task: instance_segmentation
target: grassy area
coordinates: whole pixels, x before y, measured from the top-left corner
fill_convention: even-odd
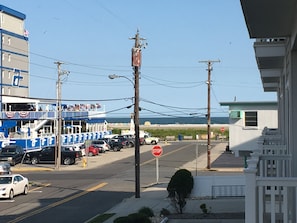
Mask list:
[[[97,216],[87,223],[102,223],[114,215],[116,214],[114,213],[110,213],[106,214],[102,214],[98,216]]]
[[[207,135],[207,127],[193,128],[146,128],[144,127],[140,129],[149,132],[152,136],[157,137],[158,137],[162,140],[163,140],[168,136],[174,136],[177,140],[179,135],[186,136],[192,136],[192,139],[196,139],[196,135]],[[219,127],[211,127],[211,132],[212,132],[214,136],[219,135],[219,134],[224,135],[228,138],[229,138],[229,129],[227,128],[226,127],[224,133],[221,132],[221,128]],[[121,133],[121,129],[114,129],[112,130],[114,134],[119,134]]]

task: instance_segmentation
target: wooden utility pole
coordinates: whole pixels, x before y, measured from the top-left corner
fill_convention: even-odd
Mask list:
[[[133,48],[132,49],[132,66],[134,70],[134,91],[135,95],[134,96],[134,115],[135,135],[135,198],[140,198],[140,152],[139,121],[139,70],[141,66],[141,49],[143,46],[140,41],[145,40],[145,39],[139,37],[139,31],[137,30],[135,37],[131,38],[129,38],[135,40],[135,43]]]
[[[54,63],[57,64],[58,75],[58,79],[56,84],[57,92],[56,111],[56,130],[55,137],[56,135],[55,142],[55,169],[59,170],[61,162],[61,140],[62,120],[62,115],[61,96],[61,76],[64,74],[69,74],[69,71],[65,71],[61,70],[61,64],[63,64],[63,63],[58,61]]]
[[[211,120],[211,116],[210,112],[211,106],[211,95],[210,97],[211,91],[211,78],[212,64],[216,62],[220,62],[220,60],[212,61],[214,60],[210,60],[206,61],[198,61],[202,63],[207,63],[208,67],[207,69],[208,73],[208,78],[207,83],[206,81],[208,87],[207,88],[208,95],[207,98],[207,116],[206,114],[207,120],[207,169],[211,169],[211,134],[210,130]]]

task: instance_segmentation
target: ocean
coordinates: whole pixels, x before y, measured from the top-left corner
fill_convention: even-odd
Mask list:
[[[175,118],[171,117],[157,117],[159,118],[153,117],[147,117],[145,118],[141,118],[139,119],[140,123],[140,125],[144,125],[145,122],[149,122],[152,124],[158,124],[162,125],[171,124],[207,124],[207,119],[202,117],[179,117]],[[211,117],[211,124],[229,124],[229,117]],[[106,117],[106,121],[109,123],[129,123],[131,119],[129,118],[112,118]]]

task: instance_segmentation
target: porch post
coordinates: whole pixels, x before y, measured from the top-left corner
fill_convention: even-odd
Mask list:
[[[257,192],[256,180],[257,166],[258,160],[252,158],[252,159],[247,160],[248,167],[244,170],[246,184],[245,193],[245,223],[257,223],[257,215],[258,217],[257,208]]]

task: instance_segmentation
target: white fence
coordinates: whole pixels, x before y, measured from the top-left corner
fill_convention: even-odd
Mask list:
[[[245,206],[245,223],[296,223],[297,203],[296,204],[297,196],[297,178],[291,176],[291,165],[292,159],[285,145],[281,144],[281,139],[280,135],[269,134],[261,137],[261,141],[259,144],[259,150],[251,154],[251,158],[247,161],[248,166],[245,170],[246,189]]]

